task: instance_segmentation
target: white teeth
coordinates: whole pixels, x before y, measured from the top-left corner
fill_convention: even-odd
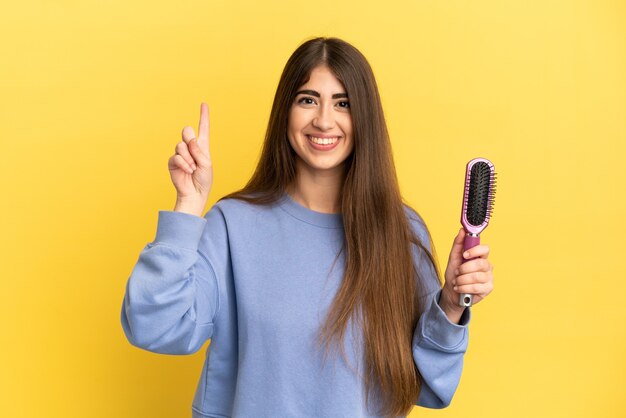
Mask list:
[[[334,144],[338,139],[338,137],[328,138],[321,138],[310,136],[309,138],[315,143],[317,144],[326,145]]]

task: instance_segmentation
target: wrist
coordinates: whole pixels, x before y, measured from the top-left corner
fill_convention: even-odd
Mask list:
[[[456,324],[458,324],[462,315],[465,310],[465,307],[459,305],[455,299],[455,295],[458,300],[458,293],[448,291],[445,287],[442,289],[438,303],[443,312],[444,312],[450,321]]]
[[[204,210],[206,204],[206,200],[197,198],[187,198],[177,197],[176,203],[174,209],[174,211],[186,213],[194,215],[201,217]]]

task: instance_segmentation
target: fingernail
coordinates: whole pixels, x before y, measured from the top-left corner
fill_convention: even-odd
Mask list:
[[[197,169],[197,167],[195,163],[193,164],[192,165],[192,169],[195,170]]]
[[[459,269],[458,268],[456,269],[455,270],[454,272],[456,276],[457,275],[459,274]]]
[[[456,284],[456,280],[453,280],[452,283],[455,287]]]
[[[467,251],[463,253],[463,257],[467,259],[468,259],[470,255],[469,252],[468,253]]]
[[[455,286],[453,287],[454,291],[457,291],[459,289],[457,288],[459,287]]]

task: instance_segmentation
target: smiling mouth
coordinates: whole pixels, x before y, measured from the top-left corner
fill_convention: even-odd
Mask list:
[[[309,135],[307,135],[308,139],[312,142],[318,145],[333,145],[338,141],[340,137],[321,138]]]

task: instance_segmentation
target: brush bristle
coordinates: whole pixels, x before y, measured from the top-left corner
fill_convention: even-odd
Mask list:
[[[491,215],[493,208],[493,203],[495,195],[495,174],[492,170],[491,166],[485,162],[479,161],[471,167],[469,183],[466,187],[468,188],[467,193],[466,217],[468,222],[474,226],[478,226],[488,220]]]

